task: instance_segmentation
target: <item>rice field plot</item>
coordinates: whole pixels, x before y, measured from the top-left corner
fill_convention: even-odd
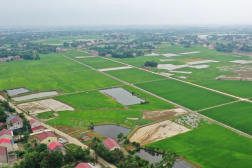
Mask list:
[[[202,114],[213,119],[237,129],[246,133],[252,135],[252,124],[251,126],[252,120],[252,103],[246,102],[237,102],[223,106],[207,110],[200,112]]]
[[[230,102],[235,100],[236,99],[232,98],[207,90],[194,86],[174,80],[163,80],[159,81],[155,81],[137,84],[135,85],[145,90],[155,94],[166,99],[176,103],[192,110],[198,110]]]
[[[77,71],[81,71],[90,69],[73,61],[69,61],[66,57],[65,59],[62,55],[51,54],[53,55],[43,55],[41,56],[41,60],[25,61],[27,60],[8,62],[9,63],[0,64],[0,70],[1,68],[0,75],[0,79],[3,78],[7,78],[22,77],[38,75],[47,74],[53,74],[66,72]]]
[[[84,92],[71,94],[69,94],[53,97],[56,99],[71,105],[79,109],[113,109],[124,108],[124,106],[120,104],[111,98],[95,90],[95,91]]]
[[[129,118],[139,118],[141,114],[140,111],[136,110],[84,110],[82,111],[68,111],[58,112],[59,116],[55,120],[56,124],[59,125],[66,126],[83,127],[81,128],[86,127],[92,122],[95,124],[109,123],[122,124],[132,127],[133,125],[136,121],[131,120],[130,122],[126,119]],[[45,122],[51,125],[54,125],[54,121],[50,120],[50,121]]]
[[[130,86],[123,86],[123,88],[143,99],[149,102],[149,103],[144,104],[132,105],[129,106],[130,109],[141,110],[159,110],[163,110],[170,109],[174,108],[174,105],[171,104],[155,97],[148,94],[140,90]]]
[[[252,97],[252,88],[251,90],[252,82],[250,81],[240,81],[222,80],[209,80],[205,81],[199,81],[194,83],[213,89],[221,91],[227,93],[237,96],[246,98],[251,97]]]
[[[208,124],[188,132],[166,139],[156,142],[150,144],[147,146],[157,147],[162,150],[171,150],[175,151],[178,155],[182,156],[191,161],[197,164],[202,167],[215,168],[217,167],[228,168],[238,163],[242,163],[237,167],[244,167],[240,165],[251,165],[252,145],[252,140],[236,133],[230,130],[220,126],[216,124]]]
[[[132,69],[115,70],[111,71],[106,71],[106,73],[124,81],[131,83],[134,83],[148,81],[154,80],[165,79],[165,77],[164,77],[144,71],[145,70],[141,70],[134,68],[130,68]]]
[[[65,53],[63,53],[63,55],[73,58],[80,56],[92,56],[92,55],[82,51],[74,50],[70,50],[69,52]]]
[[[45,75],[36,76],[22,77],[17,78],[1,79],[0,82],[0,88],[4,90],[5,89],[24,87],[28,88],[32,90],[38,90],[42,91],[51,90],[61,90],[65,92],[69,92],[82,91],[86,90],[102,88],[116,86],[120,85],[121,83],[107,76],[93,70],[88,70],[84,71],[64,73]]]
[[[125,65],[115,62],[105,59],[104,59],[100,57],[92,57],[90,58],[86,58],[76,59],[76,60],[97,69],[108,68],[121,67],[125,66]]]
[[[155,61],[159,63],[163,63],[159,60],[162,59],[167,59],[167,57],[161,56],[137,56],[139,57],[129,58],[122,58],[124,59],[116,58],[111,58],[111,59],[121,62],[128,64],[133,66],[140,67],[147,61]]]

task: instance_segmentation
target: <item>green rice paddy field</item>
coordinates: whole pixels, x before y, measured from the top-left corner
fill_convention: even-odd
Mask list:
[[[164,79],[166,78],[159,75],[153,74],[152,73],[141,70],[134,68],[130,68],[132,69],[115,70],[110,71],[106,71],[106,73],[124,81],[131,83],[134,83],[148,81],[155,80]]]
[[[252,103],[246,102],[237,102],[223,106],[215,108],[200,112],[202,114],[218,121],[225,124],[242,131],[248,134],[252,135]]]
[[[0,86],[1,90],[21,87],[25,87],[31,90],[38,90],[42,91],[51,90],[61,90],[65,92],[83,91],[84,90],[95,89],[120,85],[121,83],[109,77],[68,59],[62,56],[62,52],[61,54],[55,54],[41,55],[41,59],[36,61],[15,61],[7,63],[2,63],[0,66]]]
[[[84,92],[72,94],[68,94],[54,97],[56,99],[71,105],[79,109],[113,109],[124,108],[124,106],[120,104],[111,98],[95,90],[95,91]]]
[[[77,59],[77,58],[75,59],[81,62],[94,68],[99,69],[108,68],[121,67],[125,66],[125,65],[115,62],[105,59],[104,59],[100,57],[93,57],[89,58],[83,58]]]
[[[51,90],[61,90],[65,92],[71,92],[88,90],[93,89],[104,88],[108,87],[117,86],[121,84],[121,83],[100,73],[93,70],[87,70],[85,71],[84,71],[64,73],[45,75],[34,76],[3,79],[0,80],[0,87],[2,90],[7,89],[22,87],[25,87],[32,90],[38,90],[42,91]]]
[[[181,105],[188,108],[192,110],[198,110],[230,102],[235,100],[236,99],[232,98],[210,91],[194,86],[174,80],[163,80],[159,81],[155,81],[137,84],[135,85],[145,90],[155,94],[166,99]]]
[[[251,97],[252,97],[252,91],[251,86],[252,88],[252,82],[250,81],[240,81],[222,80],[212,80],[208,81],[202,81],[196,82],[197,84],[210,88],[221,91],[227,93],[237,96],[246,98]]]
[[[58,112],[59,116],[55,120],[57,125],[71,126],[82,127],[87,127],[92,121],[94,124],[105,123],[114,123],[123,124],[131,127],[137,121],[135,120],[127,120],[128,117],[133,118],[138,118],[141,116],[141,112],[137,110],[86,110],[82,111],[66,111]],[[51,124],[49,125],[54,125],[54,120],[50,120],[45,123]]]
[[[170,149],[175,151],[178,154],[188,159],[202,167],[213,168],[219,167],[226,168],[235,167],[237,166],[243,168],[252,166],[252,140],[238,134],[218,125],[214,124],[206,125],[201,127],[185,133],[147,145],[148,146],[157,147],[162,150],[166,150]]]

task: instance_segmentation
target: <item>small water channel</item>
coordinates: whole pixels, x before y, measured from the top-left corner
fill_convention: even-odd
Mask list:
[[[155,152],[144,151],[146,150],[143,149],[141,149],[134,154],[142,158],[143,159],[147,160],[147,162],[148,160],[150,164],[154,163],[159,162],[162,160],[163,157],[164,156]]]
[[[100,134],[101,134],[106,137],[111,138],[117,139],[117,135],[120,133],[124,133],[122,134],[127,135],[130,131],[130,129],[123,127],[115,125],[101,125],[99,126],[94,126],[94,131]]]
[[[58,95],[58,92],[54,91],[50,91],[52,92],[44,92],[33,94],[28,95],[24,96],[18,97],[13,98],[13,100],[18,101],[23,101],[32,99],[44,97]]]
[[[104,93],[112,97],[118,102],[124,105],[130,105],[141,104],[139,103],[144,102],[144,100],[133,95],[129,92],[126,90],[122,88],[114,88],[110,89],[100,90],[101,93]]]
[[[7,90],[7,92],[10,96],[14,96],[20,94],[26,93],[30,91],[29,90],[25,88],[15,88],[17,89],[13,89]]]
[[[188,164],[186,164],[185,160],[179,159],[177,159],[172,168],[193,168]]]

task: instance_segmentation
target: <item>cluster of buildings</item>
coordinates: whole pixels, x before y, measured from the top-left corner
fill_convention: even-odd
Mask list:
[[[57,47],[56,50],[57,53],[62,52],[67,52],[67,49],[63,48],[62,49],[59,47]]]
[[[6,57],[0,58],[0,62],[4,62],[16,60],[20,60],[22,58],[19,56],[10,56]]]

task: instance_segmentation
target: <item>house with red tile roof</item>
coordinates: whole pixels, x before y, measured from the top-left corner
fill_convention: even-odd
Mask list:
[[[0,163],[5,164],[3,163],[8,163],[8,157],[7,148],[5,147],[0,146]]]
[[[15,117],[8,121],[7,122],[7,126],[8,130],[16,130],[22,128],[23,128],[23,119],[18,116],[15,116]]]
[[[45,128],[41,125],[33,128],[31,128],[31,129],[33,133],[36,132],[43,131],[44,129]]]
[[[0,147],[6,147],[8,152],[13,150],[13,147],[11,141],[8,139],[3,138],[1,139],[0,140]]]
[[[105,146],[106,147],[111,151],[117,148],[120,149],[121,148],[120,145],[113,139],[109,138],[105,140],[104,139],[103,143]]]
[[[5,129],[4,129],[0,131],[0,139],[4,138],[5,139],[13,140],[13,135],[12,131]]]
[[[59,142],[52,142],[52,143],[48,145],[48,149],[53,152],[54,151],[61,151],[63,154],[64,156],[66,153],[66,149],[63,144],[62,144]]]
[[[29,122],[31,126],[31,128],[33,132],[36,132],[44,130],[44,128],[41,124],[41,122],[35,119],[31,119],[30,121],[29,119]]]
[[[75,168],[94,168],[94,166],[93,165],[89,163],[82,162],[78,164]]]
[[[51,132],[45,132],[45,131],[41,133],[36,137],[37,143],[43,143],[48,145],[52,143],[53,142],[57,142],[57,138],[56,135]]]

